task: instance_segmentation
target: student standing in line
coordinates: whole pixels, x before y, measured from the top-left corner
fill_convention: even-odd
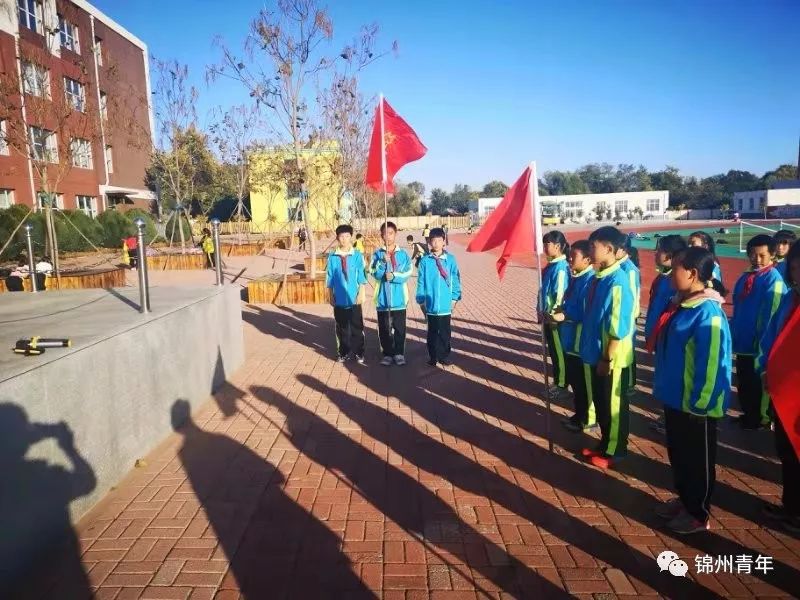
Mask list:
[[[713,280],[718,281],[722,286],[722,273],[718,258],[715,251],[715,243],[711,235],[703,231],[695,231],[688,237],[688,245],[691,247],[701,247],[710,251],[714,259],[714,265]],[[728,295],[726,289],[715,288],[724,296]],[[713,287],[711,284],[709,287]]]
[[[796,233],[785,229],[782,229],[775,233],[774,238],[776,245],[775,257],[776,267],[779,273],[786,279],[787,271],[785,260],[785,258],[791,247],[797,239]]]
[[[798,424],[784,421],[776,410],[775,427],[775,441],[776,451],[782,466],[782,480],[783,488],[781,505],[765,504],[763,511],[769,518],[777,520],[786,530],[796,535],[800,533],[800,460],[786,432]],[[765,389],[769,390],[769,360],[777,340],[794,321],[793,317],[800,306],[800,243],[795,242],[785,256],[787,286],[793,291],[783,297],[780,307],[768,324],[760,343],[760,351],[756,361],[756,370],[762,376]],[[800,403],[800,395],[794,399]]]
[[[786,291],[786,283],[775,267],[774,259],[776,243],[769,235],[757,235],[747,242],[747,253],[752,267],[740,277],[735,286],[733,299],[734,309],[731,324],[733,335],[733,347],[736,358],[737,388],[740,406],[743,412],[739,422],[741,428],[752,430],[769,427],[771,422],[769,396],[763,389],[761,378],[755,373],[755,360],[763,334],[770,320],[776,312]]]
[[[637,379],[636,374],[636,347],[638,324],[638,320],[641,310],[641,276],[638,261],[638,251],[632,246],[631,237],[621,233],[619,243],[621,247],[617,254],[617,258],[622,269],[628,277],[631,286],[634,299],[634,307],[633,324],[634,330],[632,338],[633,345],[632,356],[632,362],[629,371],[629,381],[627,393],[632,396],[635,395]]]
[[[397,228],[393,222],[389,221],[381,225],[380,232],[385,245],[374,252],[369,272],[376,281],[375,296],[379,334],[383,355],[380,365],[390,366],[394,363],[399,366],[405,366],[406,310],[409,299],[407,281],[413,272],[412,262],[406,250],[397,246],[396,241]]]
[[[548,390],[551,396],[556,399],[568,396],[564,352],[560,337],[558,324],[549,318],[562,306],[565,292],[569,283],[570,271],[567,256],[570,247],[563,233],[553,230],[543,235],[543,248],[547,263],[542,273],[542,285],[539,295],[537,308],[540,325],[545,328],[545,334],[553,375],[554,386]]]
[[[590,245],[588,240],[579,240],[572,244],[569,251],[569,262],[571,270],[571,278],[563,299],[563,305],[550,317],[553,321],[561,323],[559,332],[565,353],[566,379],[573,392],[575,412],[571,417],[562,421],[564,427],[573,432],[585,431],[597,427],[596,415],[593,401],[591,397],[591,375],[588,365],[584,365],[580,357],[580,340],[584,310],[584,305],[588,287],[594,275],[590,257]]]
[[[609,468],[626,456],[629,425],[628,387],[630,379],[628,371],[632,362],[634,323],[634,299],[630,279],[622,269],[616,258],[620,246],[621,234],[614,226],[604,226],[592,232],[589,238],[592,263],[595,269],[595,275],[588,286],[580,342],[580,353],[582,361],[590,368],[592,395],[601,432],[600,443],[594,448],[584,448],[580,453],[594,465],[603,468]]]
[[[416,300],[427,319],[427,345],[430,359],[427,364],[435,366],[439,363],[446,366],[450,364],[451,340],[451,314],[456,304],[462,298],[460,275],[455,256],[444,250],[445,242],[444,233],[441,228],[434,228],[429,233],[430,253],[421,258],[418,274]]]
[[[336,325],[337,353],[337,361],[342,363],[352,356],[361,364],[365,364],[365,342],[362,307],[365,295],[364,288],[367,282],[363,255],[353,248],[353,228],[349,225],[339,225],[336,230],[338,248],[328,256],[326,271],[326,286],[330,291],[330,302],[334,309],[334,317]]]
[[[694,247],[679,252],[672,259],[671,279],[677,292],[675,303],[671,303],[660,315],[648,341],[649,345],[655,348],[655,362],[653,392],[655,399],[664,405],[668,455],[672,468],[677,498],[663,503],[656,508],[656,514],[667,520],[667,527],[676,533],[689,534],[709,529],[710,507],[716,476],[717,423],[725,414],[731,390],[732,348],[731,334],[722,305],[724,301],[720,293],[707,286],[713,277],[714,258],[709,250]]]

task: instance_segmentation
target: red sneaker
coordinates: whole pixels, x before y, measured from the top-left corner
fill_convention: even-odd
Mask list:
[[[581,450],[581,455],[584,457],[589,458],[602,455],[600,451],[593,449],[585,448]]]
[[[611,468],[614,464],[614,458],[597,454],[590,457],[590,463],[595,466],[603,469],[607,469]]]

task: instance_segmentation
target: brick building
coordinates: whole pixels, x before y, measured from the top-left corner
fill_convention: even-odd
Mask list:
[[[0,0],[0,76],[4,82],[0,100],[0,208],[16,204],[40,207],[49,200],[62,209],[80,209],[93,216],[112,206],[149,208],[154,196],[145,186],[145,173],[152,145],[152,117],[148,50],[143,42],[84,0]]]

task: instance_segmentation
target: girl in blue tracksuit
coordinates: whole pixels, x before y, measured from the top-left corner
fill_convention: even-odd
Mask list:
[[[743,413],[738,423],[745,429],[756,429],[768,427],[771,421],[769,410],[770,400],[755,369],[755,361],[761,339],[770,320],[776,312],[787,289],[785,280],[774,267],[775,241],[770,235],[757,235],[747,242],[747,251],[752,267],[740,277],[735,286],[733,296],[734,310],[731,325],[733,336],[733,349],[736,356],[737,387],[739,402]]]
[[[671,278],[672,260],[675,255],[687,248],[686,242],[680,235],[668,235],[658,240],[655,252],[656,267],[659,273],[651,285],[644,332],[645,339],[649,339],[658,319],[668,306],[675,293]]]
[[[575,412],[571,417],[561,422],[569,431],[578,432],[596,427],[596,415],[593,403],[589,402],[588,387],[591,377],[588,366],[584,365],[580,357],[580,339],[582,327],[584,305],[587,291],[594,275],[590,255],[590,246],[588,240],[579,240],[571,245],[569,262],[571,270],[571,277],[567,290],[564,295],[562,307],[552,315],[552,320],[561,323],[558,331],[564,351],[567,383],[573,391]]]
[[[384,366],[395,364],[400,366],[405,365],[406,309],[408,302],[407,282],[413,272],[412,261],[406,250],[396,245],[396,225],[390,221],[381,225],[380,231],[385,244],[384,248],[379,248],[373,255],[370,267],[370,274],[375,280],[375,303],[377,312],[379,335],[383,356],[380,364]]]
[[[678,497],[657,507],[656,513],[668,521],[667,526],[677,533],[686,534],[708,529],[709,513],[715,479],[717,422],[724,416],[730,397],[732,368],[732,339],[726,316],[722,308],[723,297],[715,290],[707,286],[713,277],[713,256],[707,249],[687,248],[673,257],[671,275],[679,303],[673,303],[662,313],[651,334],[650,345],[655,347],[655,361],[653,391],[654,398],[664,405],[668,455],[672,466],[674,482]]]
[[[776,451],[782,466],[782,477],[783,489],[781,506],[770,504],[765,505],[764,512],[768,516],[779,521],[785,529],[795,534],[800,534],[800,462],[786,431],[796,424],[784,423],[780,417],[780,413],[776,410],[775,429],[775,439]],[[761,339],[759,355],[756,360],[756,370],[763,378],[766,388],[769,384],[769,373],[767,363],[778,336],[782,333],[790,319],[800,307],[800,243],[795,242],[785,256],[786,273],[785,280],[792,292],[784,296],[778,309],[770,321]]]
[[[709,287],[714,287],[723,297],[727,295],[727,291],[722,285],[722,274],[720,264],[715,252],[715,243],[711,235],[703,231],[696,231],[689,235],[688,244],[691,247],[701,247],[710,251],[714,260],[713,278],[709,283]],[[719,282],[713,286],[714,281]]]
[[[326,286],[330,291],[330,302],[334,309],[334,316],[336,325],[337,355],[338,362],[345,362],[350,356],[354,356],[360,364],[364,364],[365,338],[364,339],[362,305],[364,298],[364,287],[367,283],[363,255],[352,246],[352,227],[348,225],[339,225],[336,230],[338,248],[328,256],[326,271]]]
[[[775,240],[776,246],[775,256],[776,268],[781,275],[785,278],[787,277],[787,267],[785,259],[793,243],[798,239],[794,232],[784,229],[783,229],[776,232],[773,238]]]
[[[427,319],[427,345],[430,359],[428,365],[435,366],[439,363],[445,365],[450,364],[449,356],[451,351],[451,316],[454,306],[461,298],[461,285],[459,269],[454,255],[444,251],[445,241],[445,232],[440,228],[432,228],[429,234],[430,253],[423,256],[419,263],[416,293],[416,299]]]
[[[570,279],[570,269],[567,259],[569,245],[564,235],[558,231],[550,231],[543,236],[544,253],[548,262],[542,273],[542,285],[539,295],[537,306],[539,321],[545,329],[545,333],[551,364],[553,368],[553,378],[555,386],[551,391],[552,395],[558,397],[566,392],[566,370],[563,345],[560,337],[559,326],[551,320],[545,325],[546,317],[552,316],[556,310],[560,308]]]

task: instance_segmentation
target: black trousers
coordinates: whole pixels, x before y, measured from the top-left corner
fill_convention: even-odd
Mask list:
[[[597,450],[608,456],[625,456],[627,452],[627,446],[629,431],[629,404],[627,392],[630,380],[629,368],[615,368],[606,376],[597,375],[596,366],[590,366],[589,378],[591,385],[587,386],[590,402],[594,405],[598,424],[601,430],[601,438]]]
[[[334,307],[334,316],[336,324],[336,334],[338,350],[338,356],[345,357],[351,353],[357,356],[364,356],[365,342],[362,308],[361,304],[346,308],[340,307]]]
[[[545,335],[548,348],[548,352],[553,371],[553,381],[557,387],[565,388],[567,384],[566,379],[566,375],[565,354],[558,329],[542,324],[545,329]]]
[[[390,356],[403,355],[405,351],[406,325],[406,309],[400,310],[382,311],[377,312],[379,335],[383,356]]]
[[[775,442],[777,454],[781,462],[783,490],[782,497],[782,504],[788,514],[800,518],[800,461],[793,447],[779,418],[775,418]]]
[[[672,466],[675,488],[686,511],[701,522],[706,522],[710,514],[710,505],[716,478],[717,419],[697,416],[665,406],[665,422],[668,456]]]
[[[430,359],[434,361],[439,361],[448,358],[451,350],[451,315],[429,315],[427,317],[428,328],[427,333],[427,345]]]
[[[740,407],[744,414],[744,423],[754,427],[763,424],[769,424],[771,420],[770,411],[770,399],[763,387],[761,378],[755,370],[755,357],[747,355],[736,355],[737,387]]]
[[[587,386],[591,381],[590,367],[584,364],[579,356],[571,354],[565,354],[566,372],[566,381],[573,391],[576,417],[581,425],[594,425],[596,422],[596,416],[594,406],[590,401]]]

